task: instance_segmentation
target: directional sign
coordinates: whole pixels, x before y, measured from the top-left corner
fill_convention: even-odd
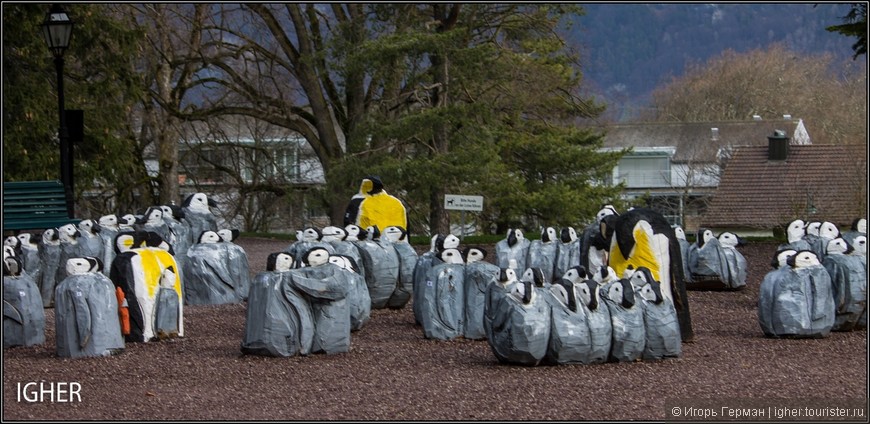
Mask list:
[[[475,195],[457,195],[445,194],[445,209],[450,210],[473,211],[483,211],[483,196]]]

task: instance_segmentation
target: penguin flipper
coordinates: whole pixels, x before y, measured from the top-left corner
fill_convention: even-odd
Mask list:
[[[91,336],[91,313],[89,305],[84,296],[74,296],[72,302],[79,339],[79,345],[82,349],[89,343]]]
[[[23,318],[19,310],[10,303],[8,301],[4,300],[3,312],[4,318],[8,318],[14,321],[19,324],[23,324]]]

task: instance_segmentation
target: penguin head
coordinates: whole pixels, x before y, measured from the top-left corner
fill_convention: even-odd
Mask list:
[[[503,286],[507,286],[509,284],[517,281],[517,276],[515,270],[511,268],[500,268],[497,282]]]
[[[18,248],[21,244],[21,242],[17,236],[9,236],[4,239],[4,246],[8,246],[14,248],[12,249]]]
[[[399,226],[387,226],[384,230],[384,235],[388,241],[395,243],[402,242],[407,242],[406,231],[403,227]]]
[[[640,296],[648,302],[658,305],[662,303],[664,299],[662,295],[661,284],[657,281],[652,281],[644,284],[639,290]]]
[[[630,280],[625,279],[621,279],[607,284],[602,288],[606,290],[606,296],[613,302],[620,305],[624,308],[628,309],[634,306],[635,302],[634,294]]]
[[[784,266],[788,265],[788,259],[797,253],[797,251],[793,249],[783,249],[776,252],[772,261],[771,260],[771,265],[773,269],[778,269]]]
[[[174,266],[167,266],[161,273],[159,283],[161,287],[166,288],[172,288],[175,286],[176,278],[176,272]]]
[[[599,222],[599,240],[595,242],[604,248],[609,248],[609,242],[612,238],[618,223],[618,214],[607,214]]]
[[[267,259],[266,270],[273,272],[286,272],[293,268],[294,260],[290,254],[286,252],[275,252],[268,255]]]
[[[98,222],[101,227],[106,228],[117,230],[118,228],[118,219],[117,215],[113,214],[108,214],[100,217]]]
[[[560,279],[549,287],[551,291],[560,302],[573,312],[577,311],[575,284],[571,281],[564,279]]]
[[[164,224],[163,213],[162,208],[152,206],[147,209],[143,216],[143,220],[145,225],[151,226]]]
[[[76,243],[78,238],[81,234],[76,225],[71,223],[62,226],[58,228],[58,233],[62,242],[71,243]]]
[[[603,206],[596,214],[596,221],[600,223],[606,216],[614,215],[615,216],[619,214],[613,206],[608,204]]]
[[[574,283],[580,283],[588,278],[587,271],[585,267],[581,265],[577,265],[570,268],[563,274],[562,278],[570,281]]]
[[[31,247],[35,245],[34,235],[30,233],[25,232],[17,235],[17,238],[19,242],[19,246],[26,247]]]
[[[21,275],[23,268],[22,261],[18,257],[14,256],[7,256],[4,250],[3,276],[18,277]]]
[[[840,237],[840,232],[838,228],[835,224],[831,222],[825,221],[819,227],[819,236],[831,240]]]
[[[383,191],[384,187],[382,182],[379,176],[369,175],[364,178],[361,183],[360,192],[366,194],[370,195],[374,195],[379,193]]]
[[[806,224],[802,219],[797,219],[790,222],[786,230],[787,238],[789,243],[792,243],[802,239],[806,234]]]
[[[312,267],[320,266],[329,262],[329,258],[330,254],[325,248],[321,247],[315,247],[308,250],[304,253],[302,257],[302,261],[305,266]]]
[[[140,236],[136,233],[129,231],[117,233],[114,239],[114,250],[116,254],[128,251],[132,249],[139,248],[141,243]]]
[[[638,289],[649,283],[657,282],[654,278],[650,269],[646,267],[642,266],[635,269],[629,278],[629,280],[632,284],[633,288],[637,288]]]
[[[559,239],[564,243],[570,243],[576,240],[578,236],[576,230],[572,227],[563,227],[560,232],[560,236]]]
[[[315,227],[307,227],[302,230],[302,236],[304,241],[309,242],[316,242],[322,240],[322,231]]]
[[[808,223],[807,222],[806,233],[809,235],[819,236],[820,234],[820,228],[822,223],[817,221],[813,221]]]
[[[471,263],[483,261],[487,255],[487,251],[485,249],[476,247],[466,247],[462,252],[465,263],[469,264]]]
[[[745,242],[741,238],[735,234],[731,232],[722,232],[717,238],[721,246],[726,247],[735,248],[738,246],[744,246]]]
[[[44,245],[59,245],[59,232],[57,228],[50,228],[45,230],[42,234],[42,241]]]
[[[525,270],[521,279],[521,281],[528,281],[532,283],[535,287],[544,287],[545,281],[544,275],[542,269],[537,267],[530,267]]]
[[[597,310],[599,303],[598,294],[599,296],[599,283],[593,280],[586,280],[578,285],[578,294],[580,299],[587,308],[592,311]]]
[[[458,249],[454,248],[450,248],[444,250],[440,252],[439,257],[444,263],[451,264],[463,264],[462,254]]]
[[[866,256],[866,236],[860,235],[853,238],[852,244],[855,250],[854,254],[860,254]]]
[[[335,254],[329,256],[329,262],[334,264],[346,270],[359,274],[359,271],[355,260],[347,255]]]
[[[347,236],[347,232],[343,228],[335,226],[325,226],[321,231],[322,236],[321,241],[327,242],[340,241],[345,240]]]
[[[605,267],[601,267],[599,272],[592,275],[592,278],[601,284],[605,284],[619,280],[615,271],[610,265]]]
[[[172,208],[168,205],[160,205],[159,207],[161,210],[163,214],[163,218],[166,220],[172,218],[170,219],[175,219],[174,214]]]
[[[124,214],[119,219],[119,227],[126,228],[133,228],[137,221],[136,216],[132,214]]]
[[[366,236],[366,240],[375,241],[379,241],[381,236],[381,232],[378,226],[377,225],[373,225],[366,228],[365,231]]]
[[[713,231],[705,228],[699,228],[698,233],[697,231],[696,241],[698,248],[702,248],[705,243],[714,238]]]
[[[98,222],[92,219],[86,219],[79,222],[78,227],[83,234],[87,234],[92,236],[97,234],[102,230]]]
[[[680,240],[687,240],[684,229],[683,228],[679,226],[675,226],[674,229],[675,234],[677,239]]]
[[[182,206],[188,210],[197,213],[211,213],[210,207],[217,207],[217,203],[204,193],[199,192],[189,195],[183,202]]]
[[[797,252],[791,256],[787,260],[787,264],[791,267],[795,269],[801,269],[819,265],[821,264],[816,254],[809,250],[802,250]]]
[[[216,231],[210,230],[204,230],[200,235],[198,239],[198,243],[205,244],[212,244],[221,242],[222,240]]]
[[[167,251],[171,254],[175,254],[170,243],[163,239],[158,233],[151,231],[145,231],[141,233],[141,240],[144,247],[149,247],[161,249]]]
[[[66,270],[68,275],[81,275],[85,274],[90,273],[94,266],[93,262],[88,259],[90,258],[80,257],[72,257],[67,260],[66,266]]]
[[[851,226],[851,230],[857,232],[864,234],[866,234],[866,224],[867,220],[864,218],[856,218],[853,222]]]
[[[237,229],[222,229],[217,231],[217,233],[223,242],[234,242],[238,237],[241,232]]]
[[[18,255],[15,251],[15,249],[11,246],[4,245],[3,248],[3,254],[4,258],[11,257],[18,257]]]
[[[828,241],[826,248],[826,253],[830,255],[845,254],[851,254],[855,249],[847,242],[841,237],[837,237]]]
[[[440,252],[446,249],[456,249],[459,247],[460,241],[458,237],[452,234],[448,234],[444,235],[440,234],[435,238],[435,244],[436,252]]]
[[[358,225],[350,224],[345,227],[346,238],[344,239],[351,241],[357,241],[362,239],[361,234],[362,230]]]
[[[544,227],[541,233],[541,243],[549,243],[553,242],[557,239],[557,235],[555,227]]]
[[[533,302],[536,297],[536,289],[532,286],[532,282],[528,281],[521,281],[511,287],[510,293],[516,300],[520,301],[522,305],[529,305]]]
[[[520,243],[524,239],[524,235],[521,229],[509,229],[507,235],[507,242],[508,246],[512,247]]]

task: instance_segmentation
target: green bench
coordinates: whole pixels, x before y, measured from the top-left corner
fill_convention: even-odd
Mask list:
[[[33,230],[59,227],[69,223],[78,223],[81,219],[69,218],[64,188],[61,181],[39,181],[3,182],[3,227],[4,231],[18,232],[22,230]]]

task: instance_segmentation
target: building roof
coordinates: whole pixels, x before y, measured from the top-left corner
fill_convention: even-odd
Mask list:
[[[784,226],[794,219],[832,222],[842,227],[848,227],[855,218],[867,216],[867,147],[863,143],[850,145],[790,145],[785,161],[768,160],[768,146],[748,146],[736,148],[726,166],[711,203],[701,222],[704,227],[772,229],[779,226]],[[816,213],[810,214],[810,205],[815,207]]]
[[[770,120],[704,122],[660,122],[629,124],[615,124],[604,127],[605,134],[604,147],[611,148],[633,147],[639,151],[649,147],[675,146],[676,150],[673,160],[677,162],[715,162],[720,148],[745,145],[760,145],[767,146],[767,136],[773,134],[775,130],[783,130],[793,144],[807,144],[811,142],[801,119],[778,119]]]

